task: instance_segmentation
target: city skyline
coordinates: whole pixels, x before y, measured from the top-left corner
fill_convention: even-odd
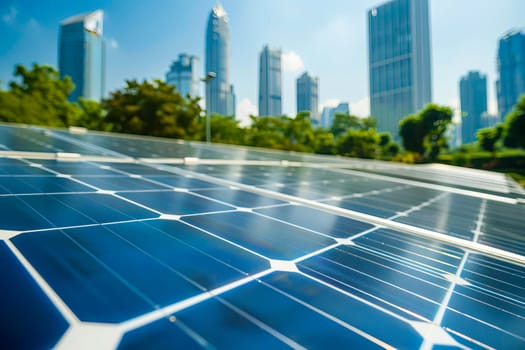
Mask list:
[[[231,80],[235,85],[239,101],[237,110],[243,119],[249,113],[257,114],[257,56],[262,46],[266,44],[283,49],[283,113],[295,115],[295,78],[305,69],[315,72],[323,82],[323,88],[320,92],[320,109],[325,106],[335,106],[341,101],[350,101],[352,113],[362,116],[366,116],[368,101],[366,11],[385,2],[361,0],[350,3],[340,0],[324,2],[288,0],[259,3],[222,1],[230,17],[231,53]],[[163,77],[169,64],[183,51],[204,57],[204,39],[207,17],[215,1],[200,0],[187,4],[182,3],[170,4],[113,1],[111,5],[99,0],[49,7],[24,0],[8,3],[0,7],[0,28],[5,34],[0,47],[0,76],[3,86],[11,79],[15,63],[29,65],[34,62],[56,66],[56,40],[59,21],[72,15],[102,8],[106,14],[105,29],[107,40],[107,93],[123,86],[125,79],[150,79]],[[489,90],[489,112],[494,111],[495,104],[496,56],[498,39],[510,29],[524,26],[519,14],[525,9],[525,4],[519,1],[487,2],[482,5],[474,1],[455,2],[451,0],[430,1],[432,44],[432,75],[439,78],[433,80],[434,102],[459,107],[458,78],[468,70],[479,70],[487,73]],[[174,24],[169,13],[184,13]],[[270,23],[258,14],[270,13]],[[304,26],[305,23],[316,23],[316,26]],[[141,59],[135,59],[139,51]]]

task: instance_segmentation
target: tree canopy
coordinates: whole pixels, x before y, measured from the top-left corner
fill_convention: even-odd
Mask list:
[[[15,79],[9,83],[10,90],[6,91],[0,91],[0,121],[7,122],[24,123],[37,125],[60,126],[67,126],[74,123],[80,112],[78,105],[69,103],[67,99],[69,95],[74,89],[74,85],[69,77],[60,78],[58,72],[51,66],[34,64],[32,69],[28,69],[21,65],[16,66],[14,74]]]
[[[442,149],[448,148],[447,140],[445,133],[449,125],[452,121],[453,112],[449,107],[441,106],[434,104],[429,104],[416,115],[410,115],[402,119],[400,123],[399,133],[402,139],[403,147],[407,150],[418,154],[424,160],[435,161]]]

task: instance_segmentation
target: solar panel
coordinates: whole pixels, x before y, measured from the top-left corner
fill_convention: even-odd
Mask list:
[[[0,263],[2,267],[0,342],[2,348],[254,348],[405,348],[438,349],[451,347],[480,349],[525,348],[525,192],[502,174],[437,165],[411,166],[375,161],[94,132],[81,133],[25,126],[0,125]]]

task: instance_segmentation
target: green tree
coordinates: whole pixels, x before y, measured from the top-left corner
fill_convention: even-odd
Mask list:
[[[375,158],[377,155],[379,138],[375,130],[349,130],[339,139],[337,147],[338,154],[351,157],[368,158]]]
[[[441,106],[434,104],[429,104],[416,115],[410,115],[402,119],[400,123],[399,132],[402,139],[404,148],[409,151],[414,152],[425,159],[431,161],[435,161],[443,148],[448,148],[447,139],[445,135],[448,126],[452,121],[453,112],[449,107]]]
[[[231,144],[245,144],[245,136],[246,132],[245,129],[239,126],[239,121],[232,116],[222,116],[217,114],[213,114],[210,118],[211,134],[211,138],[212,142],[224,143]],[[202,135],[205,136],[205,133],[203,129]],[[200,124],[205,126],[205,123]]]
[[[61,79],[57,71],[50,66],[34,64],[31,69],[27,69],[25,66],[21,65],[16,66],[14,74],[15,79],[9,83],[10,91],[0,91],[0,121],[52,126],[68,126],[73,124],[78,117],[80,111],[77,104],[68,102],[67,98],[74,88],[74,85],[69,77]]]
[[[337,113],[334,115],[334,119],[330,128],[331,133],[337,138],[342,135],[344,135],[347,131],[352,129],[357,130],[370,130],[376,128],[376,123],[375,119],[371,117],[365,118],[360,118],[356,116],[351,115],[347,113]]]
[[[505,146],[515,148],[525,148],[525,95],[522,95],[513,110],[507,115],[505,123],[506,123],[506,132],[504,138],[504,142]]]
[[[500,124],[490,128],[486,128],[478,130],[477,135],[480,147],[484,150],[490,152],[494,153],[495,151],[497,142],[501,139],[503,132],[504,126]]]
[[[84,127],[93,130],[108,131],[112,131],[112,125],[108,123],[105,117],[106,113],[101,103],[93,100],[88,100],[81,97],[79,100],[80,113],[76,121],[75,120],[75,125]]]
[[[103,105],[107,112],[105,119],[111,126],[112,131],[127,133],[142,134],[154,136],[171,137],[183,139],[200,139],[202,127],[199,123],[199,117],[202,111],[198,103],[198,98],[184,99],[173,87],[160,80],[146,81],[140,83],[135,80],[129,80],[123,89],[112,92],[109,98],[103,101]]]

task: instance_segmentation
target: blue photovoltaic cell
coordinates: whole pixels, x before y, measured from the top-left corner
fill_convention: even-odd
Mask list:
[[[33,160],[34,163],[40,164],[44,166],[44,167],[62,174],[71,175],[119,175],[116,172],[108,169],[104,169],[97,165],[81,161],[67,161],[45,160]]]
[[[200,345],[197,340],[193,338],[186,332],[187,326],[183,325],[181,321],[171,322],[167,319],[163,318],[144,327],[137,329],[126,334],[119,345],[118,349],[123,350],[162,349],[201,349],[205,347],[205,344]]]
[[[418,315],[425,319],[430,320],[437,311],[439,303],[446,293],[446,287],[432,285],[431,281],[419,280],[421,274],[415,276],[405,275],[394,271],[399,265],[354,247],[341,247],[299,263],[302,271],[327,282],[334,284],[342,289],[371,301],[377,297],[381,299],[381,304],[387,309],[394,311],[399,307]]]
[[[200,197],[188,193],[171,191],[144,192],[123,192],[118,194],[121,196],[166,214],[177,215],[182,215],[202,213],[232,210],[235,208],[233,207]]]
[[[129,174],[140,175],[153,175],[162,176],[171,175],[171,173],[165,171],[159,170],[153,167],[139,164],[131,163],[100,163],[100,165],[108,166],[112,169]]]
[[[28,164],[19,160],[13,159],[0,158],[0,176],[7,175],[50,175],[51,173],[37,167],[32,167]]]
[[[7,349],[52,348],[68,327],[68,323],[49,300],[37,284],[3,242],[0,242],[0,263],[2,274],[2,281],[0,289],[0,299],[2,303],[0,315],[0,347]]]
[[[290,348],[273,336],[234,310],[225,303],[214,299],[210,299],[176,314],[176,321],[171,324],[164,320],[155,322],[150,326],[139,329],[125,336],[119,348],[124,349],[172,349],[176,348],[187,349],[186,344],[188,348],[225,349],[237,348],[242,349],[286,349]],[[192,340],[188,334],[193,335]],[[200,343],[195,340],[199,339]]]
[[[513,252],[521,255],[525,254],[525,219],[525,205],[513,205],[489,201],[487,202],[483,224],[481,230],[483,233],[479,238],[479,242],[495,247]]]
[[[194,192],[210,198],[212,198],[230,204],[240,207],[251,208],[273,205],[286,203],[286,202],[268,197],[259,195],[244,191],[235,189],[224,189],[210,189],[194,191]]]
[[[422,338],[407,321],[397,318],[361,301],[341,293],[331,288],[316,282],[299,274],[289,273],[276,273],[263,278],[263,281],[301,301],[333,316],[396,348],[403,349],[417,348],[422,344]]]
[[[481,204],[481,199],[462,196],[458,195],[446,194],[442,198],[423,208],[396,219],[398,221],[412,225],[421,227],[454,236],[470,240],[473,239]]]
[[[379,345],[353,332],[343,325],[325,317],[308,304],[291,298],[277,288],[265,283],[253,282],[226,293],[220,298],[222,298],[244,312],[256,318],[295,342],[307,348],[321,348],[328,349],[343,348],[351,346],[357,349],[368,349],[381,348]]]
[[[0,177],[0,194],[20,194],[43,193],[77,192],[92,192],[95,190],[91,188],[69,179],[58,177],[53,175],[49,176],[36,176]]]
[[[92,194],[81,194],[33,195],[0,197],[0,206],[3,212],[3,217],[0,223],[0,229],[7,230],[32,230],[57,227],[65,227],[109,222],[158,217],[158,215],[148,210],[112,196],[94,193]]]
[[[166,187],[143,179],[130,177],[120,175],[122,176],[78,176],[74,178],[84,182],[103,190],[119,191],[123,191],[131,189],[136,190],[157,190],[166,189]]]
[[[162,183],[175,188],[193,189],[212,188],[220,187],[222,186],[209,182],[203,181],[196,179],[183,176],[175,175],[168,176],[147,176],[146,178]]]
[[[299,205],[287,205],[271,208],[257,209],[256,212],[266,215],[310,229],[337,238],[346,238],[369,229],[373,227],[373,225],[355,220],[331,214]]]
[[[327,246],[336,243],[332,239],[298,228],[250,213],[242,212],[233,212],[229,213],[215,214],[203,216],[190,216],[182,218],[184,221],[238,244],[271,259],[277,259],[284,260],[297,258],[323,248]]]
[[[243,250],[179,222],[164,221],[142,222],[48,231],[25,234],[16,237],[13,242],[31,263],[83,321],[118,322],[184,299],[245,277],[249,273],[255,273],[269,267],[268,262]]]

